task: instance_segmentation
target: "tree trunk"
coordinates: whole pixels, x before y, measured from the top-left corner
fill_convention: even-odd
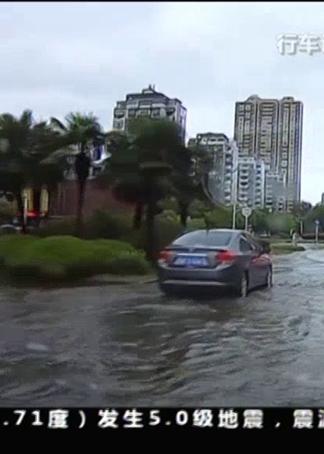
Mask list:
[[[25,221],[24,212],[24,203],[21,191],[17,191],[16,194],[16,198],[18,211],[20,215],[19,218],[21,225],[23,234],[26,234],[27,232]]]
[[[149,261],[153,262],[155,259],[155,236],[154,221],[156,209],[155,203],[153,200],[149,200],[148,205],[147,203],[146,220],[146,256]]]
[[[188,209],[188,204],[186,203],[181,203],[180,201],[179,205],[180,213],[180,221],[183,227],[185,228],[187,227]]]
[[[85,198],[86,183],[87,179],[80,179],[82,180],[78,180],[78,201],[77,208],[76,229],[76,236],[81,237],[83,232],[83,210]]]
[[[137,230],[141,228],[142,223],[143,211],[143,203],[141,202],[137,202],[135,207],[135,211],[133,221],[133,229]]]

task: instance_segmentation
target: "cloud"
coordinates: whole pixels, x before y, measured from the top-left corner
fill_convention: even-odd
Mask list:
[[[298,55],[293,57],[281,56],[276,46],[277,36],[281,33],[316,33],[324,35],[324,4],[310,2],[297,4],[286,2],[270,3],[239,2],[223,3],[195,2],[109,3],[3,3],[0,7],[0,109],[18,114],[26,107],[32,108],[40,117],[53,116],[64,117],[69,111],[78,110],[96,113],[107,129],[111,127],[113,105],[128,93],[140,90],[150,83],[155,83],[157,88],[171,97],[179,97],[188,109],[188,137],[204,131],[222,131],[231,136],[233,132],[235,102],[255,93],[263,97],[279,98],[288,95],[304,101],[304,132],[302,196],[314,202],[318,201],[324,189],[320,171],[322,159],[324,93],[321,88],[324,53],[316,56]]]

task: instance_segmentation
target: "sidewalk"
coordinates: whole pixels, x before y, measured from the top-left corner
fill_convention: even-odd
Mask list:
[[[85,282],[94,285],[135,285],[133,284],[139,285],[148,284],[156,282],[157,278],[155,274],[152,274],[144,276],[119,276],[107,274],[97,275],[86,279]]]

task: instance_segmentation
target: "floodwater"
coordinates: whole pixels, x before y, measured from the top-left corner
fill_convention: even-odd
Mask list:
[[[222,297],[199,301],[192,299],[173,299],[163,296],[156,285],[79,287],[60,289],[27,289],[2,286],[0,290],[0,406],[7,406],[203,406],[319,406],[324,404],[324,250],[310,250],[274,259],[274,288],[254,291],[245,299]]]

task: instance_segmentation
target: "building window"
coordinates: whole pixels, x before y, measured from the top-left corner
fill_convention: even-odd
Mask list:
[[[123,120],[114,120],[113,125],[114,129],[123,129]]]
[[[139,104],[140,107],[150,107],[152,103],[151,101],[140,101]]]
[[[134,118],[136,115],[136,109],[129,109],[128,112],[128,117],[130,118]]]
[[[170,116],[174,114],[175,112],[175,108],[171,107],[170,107],[166,109],[166,112],[168,116]]]
[[[120,119],[118,118],[123,118],[125,115],[125,111],[123,110],[116,109],[114,113],[114,117]]]
[[[138,110],[138,116],[148,116],[149,114],[149,109],[142,109]]]
[[[152,111],[152,117],[155,118],[160,116],[161,109],[159,108],[153,108]]]

